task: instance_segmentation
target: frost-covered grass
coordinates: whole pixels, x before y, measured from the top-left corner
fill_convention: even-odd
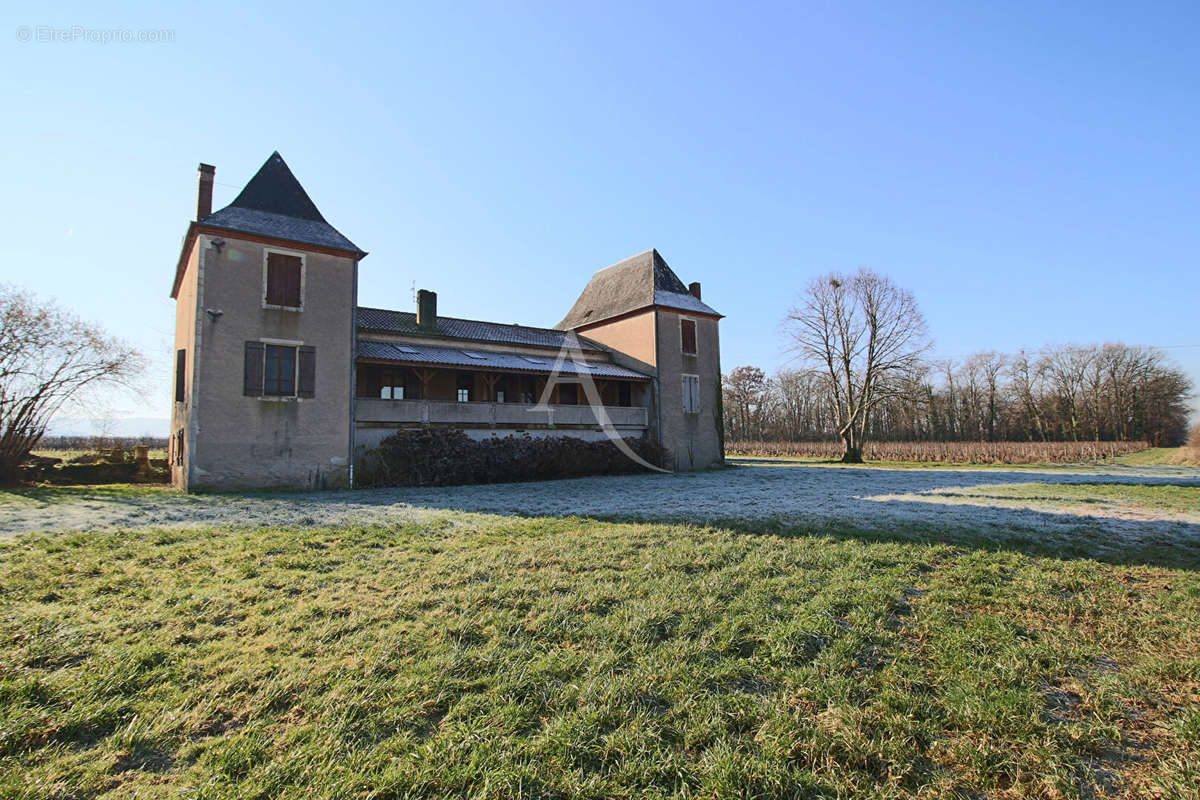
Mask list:
[[[1188,797],[1200,782],[1200,556],[1196,524],[869,498],[957,487],[1011,492],[1033,480],[1065,493],[1142,492],[1195,499],[1200,475],[1171,471],[1071,474],[747,467],[701,475],[592,479],[521,485],[365,492],[182,496],[158,489],[77,489],[0,495],[0,528],[18,522],[25,533],[0,540],[0,797],[868,797]]]

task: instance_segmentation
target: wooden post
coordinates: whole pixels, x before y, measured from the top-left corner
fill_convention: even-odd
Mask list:
[[[434,376],[435,371],[431,369],[414,369],[414,373],[420,382],[421,388],[422,399],[427,401],[431,399],[429,395],[429,386]]]
[[[495,387],[500,379],[500,375],[493,373],[483,373],[480,378],[486,388],[487,393],[486,398],[489,402],[495,402]]]

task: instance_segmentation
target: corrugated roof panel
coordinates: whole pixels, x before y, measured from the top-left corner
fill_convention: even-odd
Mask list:
[[[359,329],[427,337],[436,337],[560,349],[568,343],[567,332],[552,329],[439,316],[437,320],[437,330],[433,332],[417,326],[415,313],[365,307],[358,307],[357,312]],[[589,352],[604,352],[604,348],[585,337],[577,336],[576,340],[580,349]]]
[[[555,361],[550,359],[536,359],[508,353],[488,353],[484,362],[469,356],[459,349],[427,346],[405,346],[403,351],[397,344],[360,339],[357,351],[358,357],[416,365],[454,366],[547,374],[554,370]],[[648,380],[649,376],[609,362],[590,362],[579,364],[565,358],[559,369],[563,374],[588,374],[605,377],[639,380]]]

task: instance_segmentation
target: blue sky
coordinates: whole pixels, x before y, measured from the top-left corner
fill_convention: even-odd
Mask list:
[[[1194,310],[1200,293],[1200,53],[1194,45],[1200,10],[1196,3],[834,3],[802,4],[488,3],[248,7],[211,2],[173,10],[151,4],[5,5],[0,33],[5,109],[0,210],[0,278],[54,298],[143,347],[156,364],[146,399],[119,401],[131,415],[168,416],[173,305],[167,296],[181,238],[194,210],[197,161],[217,165],[216,206],[225,205],[273,150],[280,150],[329,221],[371,254],[361,267],[361,302],[408,309],[413,286],[437,290],[443,314],[549,326],[560,320],[595,269],[656,246],[685,281],[701,280],[706,301],[722,311],[722,366],[757,364],[771,371],[785,361],[779,321],[811,275],[868,265],[916,292],[942,356],[1099,340],[1164,346],[1200,345]],[[173,31],[168,42],[39,42],[39,27]],[[1200,384],[1200,346],[1167,351]]]

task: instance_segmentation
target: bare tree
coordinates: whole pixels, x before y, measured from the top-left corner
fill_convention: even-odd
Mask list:
[[[732,439],[761,438],[763,403],[767,390],[767,383],[764,373],[759,367],[745,366],[736,368],[723,378],[723,403],[725,410],[727,433]]]
[[[784,322],[795,351],[803,360],[820,365],[823,371],[839,435],[845,446],[842,462],[861,463],[871,413],[881,402],[901,396],[910,376],[919,369],[922,355],[931,346],[925,321],[911,293],[871,270],[863,269],[852,275],[832,273],[811,281],[800,304],[792,308]]]
[[[144,359],[138,352],[120,340],[110,337],[97,327],[54,305],[41,302],[34,295],[0,284],[0,483],[16,482],[18,466],[43,435],[53,415],[70,401],[79,399],[85,390],[103,385],[125,384],[143,370]]]

